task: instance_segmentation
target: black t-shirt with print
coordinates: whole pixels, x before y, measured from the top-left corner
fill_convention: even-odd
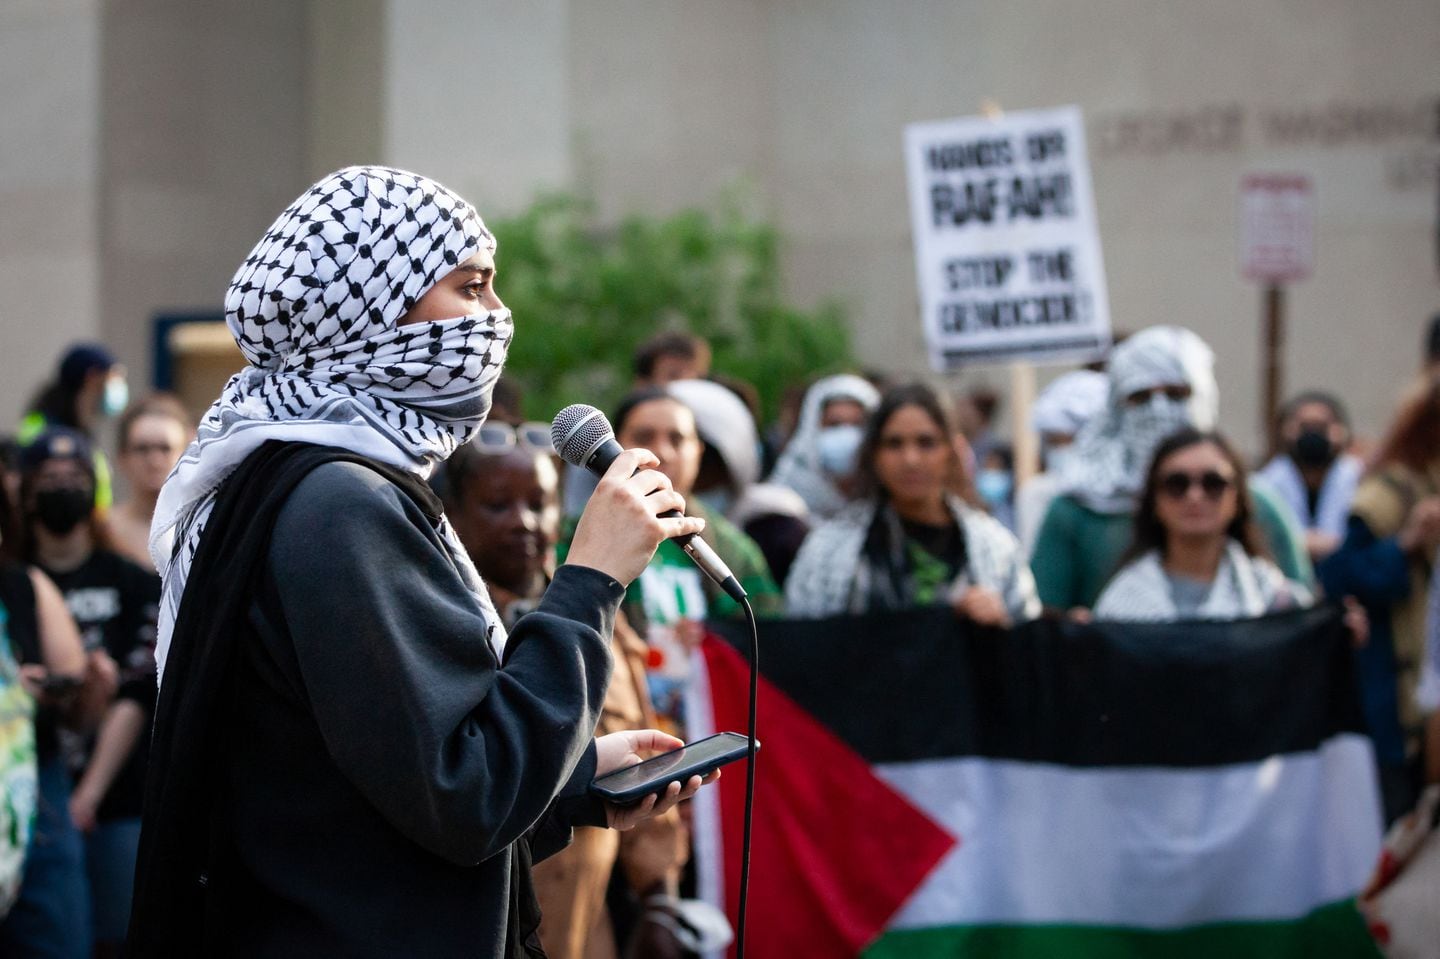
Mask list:
[[[149,740],[148,719],[152,716],[157,693],[154,654],[156,623],[161,586],[159,577],[116,553],[97,549],[82,566],[64,573],[40,567],[55,582],[79,628],[86,651],[103,647],[119,667],[119,690],[116,698],[135,701],[147,715],[147,728],[101,804],[98,815],[101,820],[139,816],[143,797],[144,773]]]

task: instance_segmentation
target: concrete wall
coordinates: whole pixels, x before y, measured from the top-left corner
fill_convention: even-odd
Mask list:
[[[892,370],[920,369],[923,364],[900,147],[904,122],[973,114],[986,97],[1011,110],[1075,102],[1085,108],[1114,325],[1123,329],[1170,321],[1193,327],[1216,347],[1226,428],[1253,449],[1259,441],[1260,291],[1239,276],[1236,219],[1240,177],[1255,170],[1299,171],[1313,177],[1318,197],[1316,275],[1290,292],[1289,387],[1332,386],[1352,401],[1358,422],[1374,430],[1384,421],[1401,380],[1416,368],[1421,323],[1439,306],[1435,262],[1436,165],[1440,158],[1440,87],[1433,61],[1440,35],[1440,5],[1413,0],[1387,5],[1383,18],[1366,3],[1271,0],[1178,6],[1114,0],[1078,5],[1051,0],[1015,5],[931,2],[889,6],[855,0],[776,6],[770,29],[774,82],[773,179],[781,226],[790,240],[787,281],[802,300],[840,295],[854,310],[859,351]]]
[[[383,153],[387,162],[434,177],[465,196],[490,218],[524,208],[536,191],[568,187],[574,179],[570,147],[571,122],[568,50],[571,6],[566,0],[530,0],[522,5],[496,0],[389,0],[386,22],[387,71],[385,76]]]
[[[102,272],[98,214],[100,114],[100,0],[13,0],[0,6],[0,90],[6,91],[0,110],[0,269],[0,432],[9,432],[41,380],[52,373],[59,353],[71,341],[99,336]]]
[[[261,0],[244,4],[195,4],[177,0],[16,0],[0,9],[0,51],[10,96],[0,107],[0,309],[7,337],[0,359],[0,409],[14,409],[63,341],[102,332],[146,375],[149,315],[160,308],[217,306],[233,269],[273,216],[311,180],[344,163],[381,161],[420,170],[451,184],[493,218],[520,209],[544,189],[583,189],[607,218],[708,203],[737,181],[784,233],[785,285],[803,303],[837,299],[850,310],[862,360],[893,371],[924,370],[901,150],[904,123],[975,113],[985,98],[1013,110],[1077,102],[1085,110],[1114,321],[1121,329],[1168,321],[1192,326],[1217,348],[1226,425],[1246,446],[1258,443],[1260,291],[1239,277],[1236,222],[1239,179],[1249,171],[1294,171],[1311,175],[1318,193],[1316,276],[1291,291],[1288,386],[1334,386],[1351,401],[1362,428],[1379,429],[1403,378],[1415,369],[1422,322],[1439,306],[1435,261],[1436,167],[1440,160],[1439,6],[1431,0],[1386,0],[1383,15],[1363,0],[1235,0],[1192,6],[1125,0],[996,2],[820,0],[540,0],[520,6],[485,0]],[[1005,384],[1003,370],[979,370],[961,378]],[[20,329],[16,320],[40,314],[44,328]]]
[[[282,0],[248,0],[243,4],[198,4],[185,0],[115,0],[104,5],[102,115],[104,119],[100,156],[101,330],[145,386],[150,370],[150,319],[157,310],[217,310],[235,269],[278,212],[310,182],[306,168],[306,50],[309,44],[305,5]]]

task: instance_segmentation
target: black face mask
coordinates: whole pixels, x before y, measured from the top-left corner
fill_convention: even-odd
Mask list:
[[[1324,432],[1307,429],[1301,432],[1293,444],[1291,452],[1297,464],[1308,467],[1322,467],[1330,465],[1336,457],[1337,451]]]
[[[79,488],[62,488],[37,492],[35,499],[35,515],[40,524],[53,534],[60,536],[67,534],[88,517],[94,509],[95,495],[93,489]]]

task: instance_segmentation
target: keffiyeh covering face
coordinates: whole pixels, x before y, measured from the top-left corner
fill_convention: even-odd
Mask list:
[[[1108,379],[1104,374],[1086,370],[1075,370],[1057,378],[1041,391],[1032,408],[1031,415],[1033,429],[1042,434],[1057,434],[1074,436],[1096,415],[1106,407],[1108,394]]]
[[[438,280],[481,250],[495,250],[495,241],[476,211],[460,197],[426,177],[382,167],[353,167],[332,174],[313,186],[280,215],[238,270],[226,296],[226,323],[250,365],[231,379],[199,425],[197,435],[160,492],[151,533],[150,552],[165,579],[157,654],[161,670],[189,567],[219,485],[251,453],[268,440],[298,441],[343,448],[426,477],[434,466],[474,435],[483,421],[512,336],[511,316],[504,310],[402,326],[397,323]],[[500,633],[488,596],[448,523],[439,532]]]
[[[1088,423],[1076,439],[1075,450],[1061,477],[1062,490],[1096,512],[1112,514],[1132,511],[1154,451],[1164,438],[1186,427],[1213,431],[1218,419],[1218,390],[1213,371],[1213,352],[1194,332],[1178,327],[1156,326],[1136,334],[1115,348],[1108,363],[1109,388],[1106,408]],[[1178,401],[1158,392],[1136,406],[1126,401],[1134,393],[1168,386],[1189,387],[1190,398]]]

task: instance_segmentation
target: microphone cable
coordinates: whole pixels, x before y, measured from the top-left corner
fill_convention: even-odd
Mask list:
[[[748,900],[748,890],[751,862],[752,823],[757,751],[756,727],[758,691],[758,628],[754,612],[747,598],[743,596],[740,600],[750,629],[750,674],[748,716],[748,746],[744,812],[743,839],[738,906],[737,927],[735,931],[736,959],[744,959]]]

